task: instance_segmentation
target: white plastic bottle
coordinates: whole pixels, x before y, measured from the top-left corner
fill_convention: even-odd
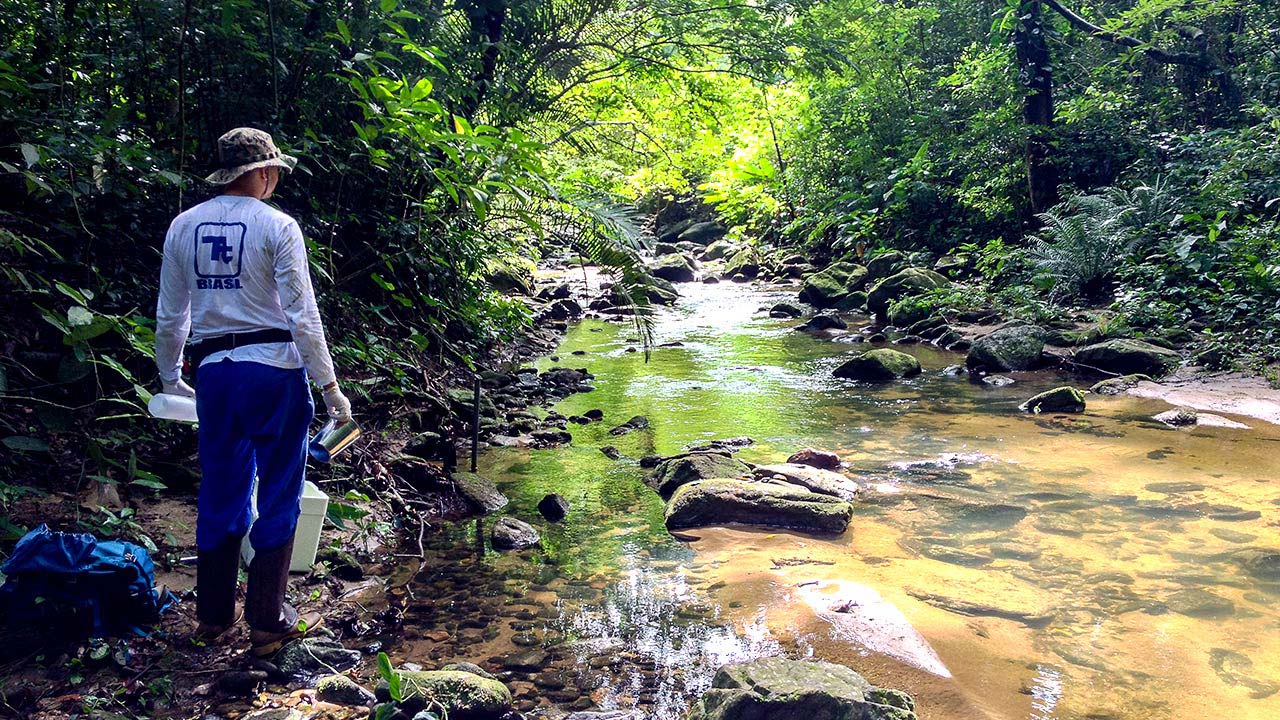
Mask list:
[[[148,404],[148,410],[156,418],[181,422],[189,422],[193,423],[197,421],[196,398],[164,393],[159,393],[152,396]]]

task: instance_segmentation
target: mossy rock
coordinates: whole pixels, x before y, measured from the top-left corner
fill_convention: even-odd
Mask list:
[[[706,247],[701,259],[707,261],[726,259],[730,257],[740,250],[739,246],[729,240],[721,239],[713,242]]]
[[[933,304],[917,297],[910,297],[896,301],[890,305],[887,315],[889,322],[893,325],[899,327],[907,327],[931,317],[935,309]]]
[[[442,709],[452,718],[475,720],[500,716],[512,710],[512,697],[509,690],[499,681],[482,677],[469,672],[451,670],[431,671],[417,671],[397,670],[396,674],[402,691],[402,698],[399,703],[400,710],[410,716],[424,709]],[[388,682],[384,680],[377,686],[376,695],[380,701],[386,702],[391,700]]]
[[[846,362],[834,371],[835,377],[857,380],[865,382],[881,383],[890,382],[900,378],[911,377],[921,374],[922,368],[919,362],[914,356],[898,351],[886,348],[880,348],[862,354]]]
[[[878,255],[867,262],[868,279],[873,281],[889,277],[900,272],[908,267],[908,259],[900,252],[893,251]]]
[[[866,310],[868,294],[864,291],[854,291],[839,300],[834,304],[833,309],[840,311],[862,311]]]
[[[1034,413],[1077,413],[1084,412],[1086,404],[1083,394],[1078,389],[1068,386],[1064,386],[1036,395],[1019,406],[1022,411]]]
[[[656,277],[673,282],[692,282],[695,278],[695,269],[686,257],[678,253],[668,254],[659,257],[650,267],[650,273]]]
[[[968,354],[965,364],[970,368],[982,368],[996,372],[1031,370],[1041,365],[1046,333],[1042,328],[1030,325],[1016,325],[999,329],[975,341]]]
[[[699,222],[689,226],[676,237],[680,241],[689,241],[704,245],[724,236],[727,231],[725,227],[715,222]]]
[[[934,271],[920,268],[909,268],[881,280],[872,287],[868,295],[868,308],[879,315],[885,315],[893,301],[907,297],[921,294],[930,290],[950,286],[950,281]]]
[[[723,272],[723,277],[731,277],[737,275],[753,279],[760,274],[762,260],[758,251],[753,246],[740,250],[734,254],[727,263]]]
[[[820,308],[832,307],[853,293],[861,290],[866,284],[867,272],[865,267],[852,263],[838,262],[806,278],[798,299]]]
[[[487,281],[497,290],[504,293],[516,293],[528,296],[534,295],[536,289],[532,272],[524,268],[505,266],[498,268],[491,272]]]
[[[1092,368],[1121,375],[1142,374],[1157,378],[1170,374],[1181,365],[1181,357],[1177,352],[1136,339],[1114,339],[1080,349],[1075,356],[1076,363]]]
[[[1118,395],[1126,392],[1144,381],[1152,381],[1151,377],[1141,374],[1132,374],[1100,381],[1091,387],[1090,392],[1100,395]]]
[[[883,720],[916,720],[912,697],[901,691],[876,687],[848,667],[826,662],[775,657],[722,667],[713,678],[712,686],[698,701],[688,716],[688,720]]]
[[[659,463],[652,473],[644,482],[664,498],[669,498],[679,487],[695,481],[713,478],[733,478],[750,475],[752,469],[744,463],[734,458],[718,453],[692,453],[667,459]]]
[[[722,478],[714,478],[680,486],[671,498],[666,510],[666,524],[669,529],[679,529],[734,524],[795,529],[815,533],[842,533],[846,530],[854,509],[851,504],[835,497],[812,492],[805,488],[787,483],[764,483]]]

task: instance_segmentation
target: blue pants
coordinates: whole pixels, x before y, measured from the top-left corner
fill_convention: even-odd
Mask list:
[[[304,369],[283,369],[253,362],[223,360],[205,364],[198,369],[197,412],[199,423],[199,454],[202,473],[198,504],[197,543],[199,550],[210,551],[241,540],[250,525],[250,502],[255,473],[257,477],[257,517],[249,539],[256,552],[269,551],[282,546],[293,537],[300,510],[299,506],[304,477],[309,425],[315,412]]]

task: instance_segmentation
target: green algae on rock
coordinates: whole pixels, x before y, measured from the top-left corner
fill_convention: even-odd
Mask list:
[[[918,360],[909,354],[886,348],[881,348],[864,353],[839,366],[833,373],[835,377],[876,383],[891,382],[897,379],[915,376],[921,374],[922,368]]]
[[[749,475],[752,469],[744,463],[722,453],[695,453],[669,458],[658,464],[654,471],[644,482],[656,491],[664,498],[669,498],[679,487],[695,481],[713,478],[734,478]]]
[[[1119,395],[1137,386],[1140,382],[1153,380],[1149,376],[1141,374],[1130,374],[1115,378],[1112,378],[1098,382],[1090,388],[1090,392],[1100,395]]]
[[[851,294],[861,290],[867,281],[867,270],[864,266],[843,262],[838,262],[825,269],[806,278],[799,294],[799,300],[813,305],[819,308],[827,308],[832,307]]]
[[[998,329],[993,332],[974,341],[966,359],[966,365],[970,368],[982,367],[990,371],[1022,371],[1034,369],[1040,364],[1045,342],[1046,333],[1043,329],[1032,325],[1015,325]]]
[[[720,668],[712,682],[712,688],[703,695],[688,716],[688,720],[755,720],[763,717],[773,720],[915,720],[913,698],[900,691],[875,687],[852,669],[832,663],[772,657]]]
[[[1020,410],[1036,414],[1061,412],[1066,413],[1077,413],[1084,412],[1086,405],[1083,393],[1074,387],[1064,386],[1041,393],[1031,398],[1019,406]]]
[[[469,672],[449,670],[431,671],[418,671],[396,670],[403,696],[398,704],[400,710],[410,716],[424,709],[443,709],[450,717],[477,718],[498,716],[511,710],[513,701],[510,691],[499,681],[482,677]],[[386,702],[392,700],[388,682],[384,680],[377,686],[376,695],[379,701]]]
[[[1133,339],[1113,339],[1077,350],[1075,357],[1075,363],[1106,372],[1116,373],[1122,375],[1141,374],[1156,378],[1162,377],[1171,373],[1181,365],[1181,356],[1176,352],[1144,341]]]
[[[890,304],[894,301],[910,295],[919,295],[929,290],[950,286],[950,281],[934,271],[920,268],[909,268],[883,279],[870,289],[868,297],[868,308],[877,314],[882,316],[888,311]]]
[[[846,530],[853,511],[852,505],[835,497],[815,493],[805,488],[787,483],[763,483],[721,478],[714,478],[684,485],[677,490],[666,507],[665,520],[668,529],[684,529],[717,525],[734,524],[787,528],[818,533],[842,533]]]

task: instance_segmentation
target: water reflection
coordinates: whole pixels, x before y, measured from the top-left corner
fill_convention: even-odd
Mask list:
[[[572,639],[571,651],[582,666],[600,666],[592,683],[601,691],[593,695],[602,709],[626,709],[645,704],[645,716],[661,720],[675,720],[685,715],[689,700],[709,688],[715,671],[724,664],[783,654],[784,650],[759,617],[736,626],[724,621],[717,607],[687,582],[686,573],[654,567],[636,558],[640,548],[630,545],[624,547],[622,578],[608,586],[599,600],[580,604],[562,603],[561,613],[554,625]],[[597,660],[610,657],[620,660],[614,665]]]

